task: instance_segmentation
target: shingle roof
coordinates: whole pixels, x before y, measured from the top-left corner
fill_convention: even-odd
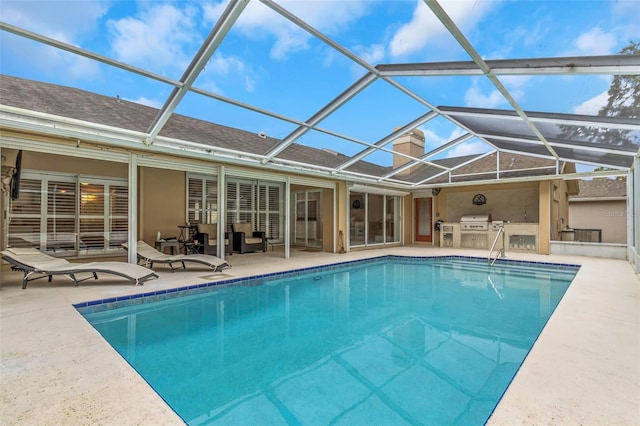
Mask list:
[[[590,180],[579,180],[579,194],[575,196],[571,196],[570,200],[590,199],[597,198],[626,197],[627,195],[627,183],[623,180],[604,178],[598,178]]]
[[[158,113],[158,109],[114,97],[105,96],[79,89],[4,75],[0,75],[0,104],[133,131],[146,133]],[[264,155],[281,143],[279,139],[260,136],[254,133],[173,113],[160,132],[160,136],[247,153]],[[475,156],[468,156],[430,160],[434,163],[449,168],[457,167],[466,162],[471,162],[452,171],[452,183],[484,179],[496,179],[496,153],[472,161]],[[548,175],[555,173],[554,160],[502,152],[500,156],[500,177],[512,177]],[[277,157],[294,162],[334,168],[349,160],[349,156],[293,143],[282,151]],[[442,168],[424,164],[416,167],[411,173],[394,175],[393,179],[414,183],[418,183],[443,172]],[[346,169],[349,171],[379,177],[391,172],[392,168],[360,160]],[[449,177],[447,172],[427,184],[447,183]]]
[[[541,158],[509,153],[500,153],[500,177],[505,178],[510,177],[543,176],[555,174],[555,160]],[[492,153],[460,167],[452,171],[451,182],[460,182],[489,179],[496,179],[497,173],[497,153]],[[445,174],[428,183],[444,183],[448,182],[448,176]]]
[[[158,109],[114,97],[109,97],[78,89],[4,75],[0,75],[0,103],[10,106],[134,131],[146,132],[158,113]],[[280,143],[278,139],[260,136],[254,133],[209,122],[178,114],[172,114],[160,133],[161,136],[249,153],[264,155]],[[335,155],[326,151],[293,143],[278,156],[293,161],[330,167],[335,167],[350,159],[342,154]],[[391,168],[364,162],[354,171],[376,175],[385,174]]]

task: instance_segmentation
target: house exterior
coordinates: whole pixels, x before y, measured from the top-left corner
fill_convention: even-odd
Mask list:
[[[154,145],[144,144],[145,123],[151,122],[158,111],[150,107],[72,88],[1,75],[0,92],[4,118],[0,124],[0,145],[3,174],[10,173],[20,160],[19,195],[14,200],[9,191],[3,192],[0,246],[34,246],[57,255],[80,258],[100,256],[125,256],[121,243],[141,239],[151,244],[160,236],[182,238],[185,226],[201,223],[217,224],[220,236],[234,223],[245,222],[266,233],[270,244],[285,245],[284,257],[290,256],[289,247],[312,247],[329,253],[410,244],[421,244],[486,250],[495,238],[497,227],[469,233],[459,228],[464,215],[491,215],[494,222],[504,222],[507,249],[549,254],[549,241],[559,238],[568,221],[568,196],[578,193],[576,185],[557,177],[556,172],[575,173],[573,164],[514,153],[492,153],[486,155],[436,159],[398,171],[399,179],[418,184],[429,178],[430,186],[413,189],[318,173],[301,167],[284,169],[252,159],[251,153],[266,153],[280,142],[276,139],[172,113]],[[350,158],[331,151],[290,144],[280,155],[293,165],[310,161],[330,168],[343,163]],[[424,153],[424,135],[416,129],[397,139],[396,150],[418,156]],[[349,167],[353,174],[387,174],[401,169],[402,159],[391,168],[360,160]],[[481,194],[484,203],[474,202]]]
[[[605,243],[627,244],[627,180],[600,178],[597,179],[579,181],[579,193],[569,197],[569,223],[573,233],[574,241],[582,240]],[[579,234],[585,234],[582,239]]]

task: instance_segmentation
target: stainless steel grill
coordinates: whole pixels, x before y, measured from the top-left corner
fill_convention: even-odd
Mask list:
[[[489,229],[489,224],[492,220],[491,214],[468,214],[462,216],[460,220],[460,230],[478,230],[485,231]]]

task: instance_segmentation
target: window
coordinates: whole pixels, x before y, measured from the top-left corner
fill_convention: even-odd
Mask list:
[[[275,243],[284,242],[283,227],[284,213],[283,209],[284,203],[284,183],[257,181],[235,178],[229,178],[226,185],[226,223],[229,227],[234,223],[251,223],[253,229],[265,232],[267,237]]]
[[[25,172],[21,184],[21,193],[19,199],[11,202],[9,221],[9,247],[33,247],[62,256],[73,256],[111,252],[117,250],[122,250],[121,243],[127,241],[128,231],[128,189],[126,180],[62,174]]]
[[[217,177],[188,174],[187,203],[187,221],[192,224],[202,223],[209,224],[213,224],[218,222],[218,198]]]

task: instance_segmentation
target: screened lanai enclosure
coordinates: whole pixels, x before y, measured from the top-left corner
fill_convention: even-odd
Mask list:
[[[628,176],[629,258],[636,259],[636,241],[640,241],[638,159],[640,144],[639,86],[640,64],[636,40],[625,53],[580,55],[578,50],[550,48],[544,37],[555,30],[551,22],[536,43],[514,36],[527,25],[527,19],[547,6],[548,21],[556,23],[571,15],[571,7],[584,12],[588,4],[543,2],[513,2],[500,7],[530,7],[531,15],[521,13],[508,22],[492,23],[484,2],[441,2],[434,0],[362,4],[357,2],[276,2],[269,0],[235,0],[175,9],[183,34],[162,37],[135,56],[127,50],[123,32],[128,24],[150,29],[160,9],[151,9],[107,23],[112,43],[106,47],[93,42],[72,42],[56,32],[21,19],[19,13],[5,13],[0,24],[3,52],[0,116],[2,148],[74,156],[65,148],[49,146],[43,136],[26,145],[13,135],[17,132],[63,138],[81,148],[95,144],[107,159],[118,155],[118,180],[95,183],[76,176],[34,178],[47,194],[61,194],[46,185],[72,185],[67,193],[80,192],[77,205],[67,206],[71,229],[84,222],[95,234],[120,233],[112,242],[87,240],[92,244],[134,243],[137,235],[138,176],[136,166],[173,167],[157,159],[172,156],[193,160],[187,171],[188,222],[217,223],[219,236],[236,220],[248,221],[269,234],[271,242],[321,247],[327,233],[336,236],[341,205],[348,221],[344,243],[334,236],[333,251],[343,243],[351,247],[403,242],[402,223],[409,214],[401,199],[416,192],[459,186],[546,179],[572,179]],[[573,109],[585,87],[604,84],[610,102],[597,110]],[[106,185],[113,201],[104,200],[100,212],[83,212],[82,197],[91,196],[84,183]],[[29,51],[52,63],[48,78],[25,72],[16,64]],[[407,135],[420,135],[420,149],[397,149],[398,141]],[[498,49],[497,27],[514,35],[510,49]],[[520,167],[513,154],[546,162]],[[73,73],[90,72],[92,76],[67,85]],[[180,50],[174,62],[150,60]],[[385,19],[378,19],[368,8],[388,8]],[[481,160],[489,164],[480,171],[469,166]],[[283,173],[293,178],[273,179],[270,172]],[[411,55],[415,39],[422,53]],[[40,214],[40,200],[29,215]],[[566,172],[565,163],[575,164],[575,171]],[[478,28],[492,28],[497,33],[479,32]],[[424,28],[433,28],[431,34],[419,36]],[[470,26],[470,15],[482,24]],[[345,184],[345,194],[338,190],[339,182]],[[48,199],[50,206],[62,205]]]

